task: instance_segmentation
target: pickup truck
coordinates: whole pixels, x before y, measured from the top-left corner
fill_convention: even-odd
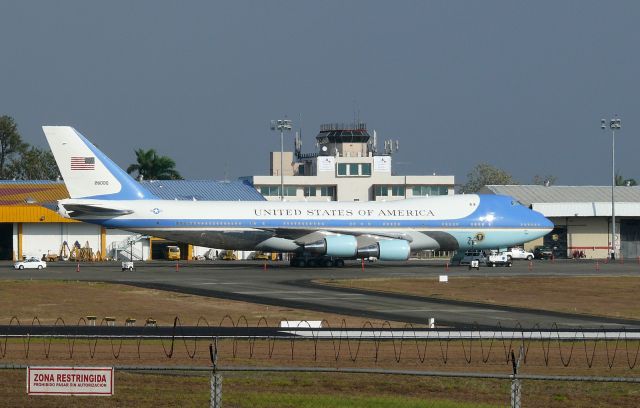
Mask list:
[[[534,258],[534,254],[523,249],[519,247],[512,247],[514,248],[509,248],[508,251],[503,252],[503,254],[507,256],[509,260],[518,259],[522,259],[531,260]]]
[[[512,263],[511,259],[504,253],[499,253],[496,251],[492,251],[488,257],[486,263],[487,266],[495,267],[496,266],[504,266],[511,267]]]

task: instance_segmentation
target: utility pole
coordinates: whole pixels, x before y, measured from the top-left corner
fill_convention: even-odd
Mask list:
[[[292,121],[287,119],[283,119],[279,120],[271,120],[271,130],[274,131],[279,130],[280,132],[281,151],[280,152],[280,175],[281,180],[280,193],[281,201],[284,201],[284,180],[283,153],[284,149],[283,136],[284,130],[291,131],[292,127]]]
[[[612,132],[612,175],[611,198],[612,221],[611,246],[610,260],[615,260],[616,254],[616,232],[615,209],[615,187],[616,183],[615,176],[615,131],[621,129],[621,120],[615,114],[614,118],[609,120],[609,127]],[[601,118],[601,129],[606,131],[606,120]]]

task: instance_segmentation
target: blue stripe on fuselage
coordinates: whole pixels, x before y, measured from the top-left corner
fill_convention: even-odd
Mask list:
[[[139,219],[123,218],[101,219],[84,219],[83,221],[116,228],[187,228],[202,227],[227,228],[231,227],[242,228],[298,228],[302,229],[325,228],[346,228],[353,227],[368,228],[418,228],[443,229],[484,229],[488,228],[509,229],[548,229],[553,228],[553,224],[539,213],[531,210],[514,201],[510,196],[481,195],[479,203],[470,215],[462,218],[441,220],[371,219],[264,219],[260,220],[256,219],[194,218],[190,219],[153,219],[149,218]]]

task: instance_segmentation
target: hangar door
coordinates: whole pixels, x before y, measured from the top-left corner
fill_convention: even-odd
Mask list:
[[[567,233],[567,228],[564,226],[556,226],[551,232],[543,237],[543,245],[552,248],[554,258],[565,258],[568,256]]]
[[[13,223],[0,223],[0,260],[13,260]]]
[[[640,254],[640,220],[626,220],[624,219],[620,221],[620,255],[624,258],[637,258]]]

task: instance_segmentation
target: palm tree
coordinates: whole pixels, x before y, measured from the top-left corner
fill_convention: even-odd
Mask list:
[[[137,172],[137,177],[148,180],[158,180],[183,179],[175,168],[175,161],[166,156],[159,156],[154,149],[145,150],[143,149],[138,149],[135,151],[137,162],[136,164],[131,164],[127,169],[127,173],[132,174],[133,172]]]

